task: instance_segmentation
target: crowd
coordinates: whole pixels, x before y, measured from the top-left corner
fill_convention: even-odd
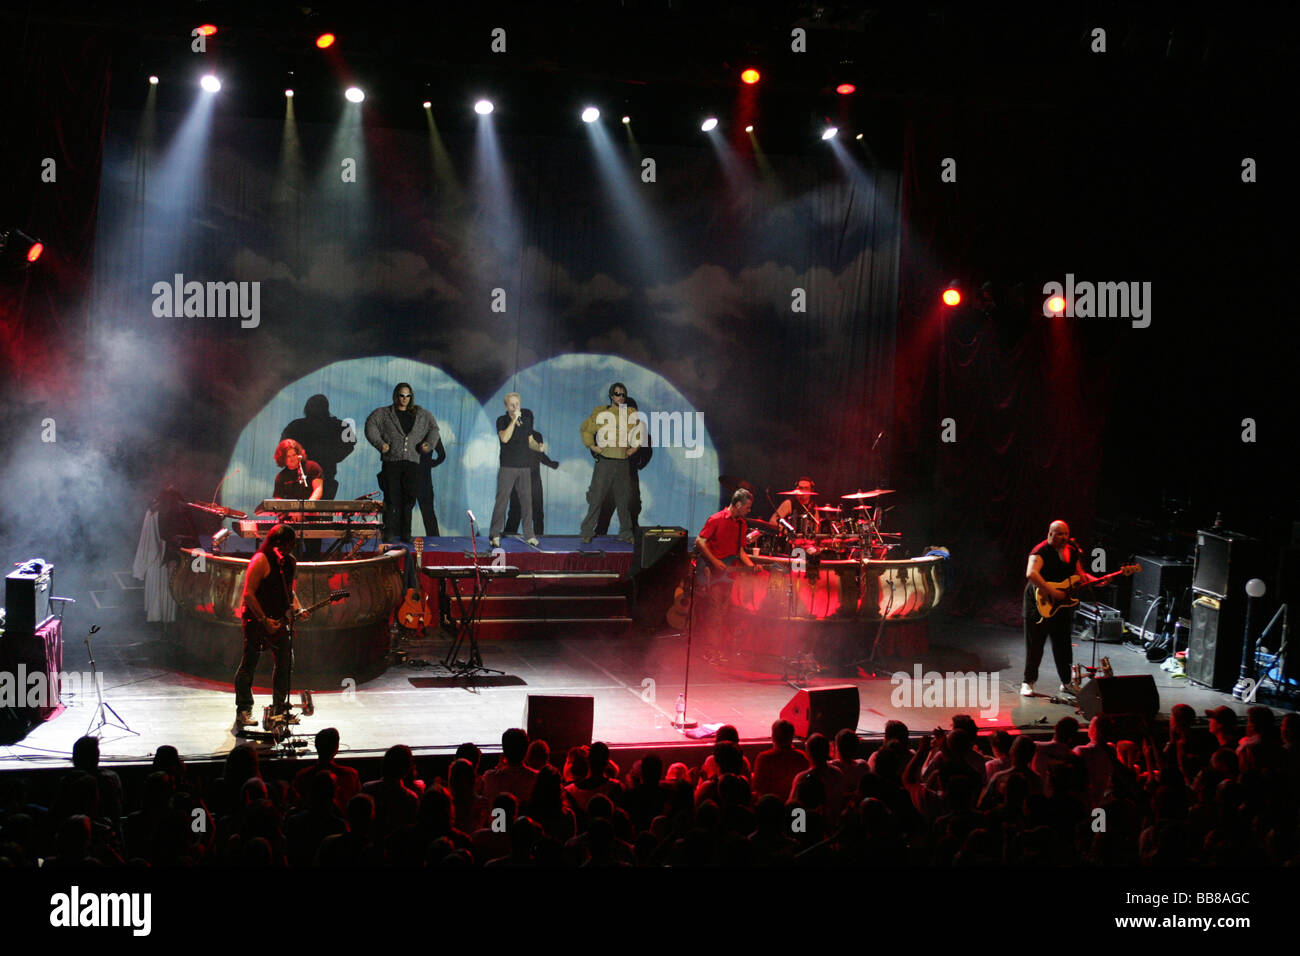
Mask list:
[[[410,747],[395,745],[383,757],[378,778],[367,781],[338,757],[339,733],[330,727],[316,735],[316,760],[286,776],[280,763],[260,765],[257,751],[244,744],[231,750],[220,776],[204,784],[171,747],[159,747],[151,770],[130,795],[115,772],[100,767],[98,740],[85,736],[74,746],[73,767],[42,803],[20,775],[0,773],[0,864],[9,867],[215,866],[332,867],[409,866],[786,866],[1143,865],[1167,867],[1300,864],[1300,764],[1295,713],[1277,723],[1268,707],[1251,707],[1244,729],[1228,707],[1208,711],[1208,729],[1181,703],[1173,708],[1167,730],[1125,720],[1062,718],[1045,742],[1001,731],[982,736],[968,715],[919,738],[893,720],[872,752],[851,728],[796,744],[792,724],[775,722],[770,746],[748,760],[734,727],[723,727],[701,765],[668,764],[653,751],[621,768],[601,741],[557,755],[518,728],[504,731],[499,757],[486,762],[477,746],[464,744],[443,775],[424,781]]]

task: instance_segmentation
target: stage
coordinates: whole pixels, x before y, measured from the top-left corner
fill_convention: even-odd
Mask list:
[[[298,729],[308,737],[327,725],[341,730],[343,752],[359,756],[379,753],[398,742],[424,754],[448,754],[465,741],[495,751],[505,728],[522,725],[527,695],[590,695],[594,702],[593,738],[625,750],[709,745],[675,731],[671,724],[686,677],[686,636],[676,631],[620,624],[609,633],[484,640],[483,663],[505,674],[461,679],[436,666],[389,665],[370,680],[293,686],[313,690],[316,710]],[[763,745],[774,720],[799,687],[855,684],[860,696],[859,734],[878,738],[890,718],[904,721],[914,736],[948,724],[953,713],[970,713],[983,731],[1047,733],[1058,719],[1076,710],[1043,696],[1026,699],[1018,695],[1024,641],[1018,628],[937,614],[927,619],[928,647],[921,657],[879,656],[874,679],[851,660],[868,657],[876,628],[864,628],[859,646],[845,649],[841,664],[782,676],[780,659],[742,653],[725,655],[692,647],[687,716],[703,726],[732,723],[748,747]],[[142,590],[125,569],[85,579],[84,599],[69,611],[64,626],[64,671],[88,669],[84,636],[92,622],[102,625],[93,646],[107,701],[135,735],[106,726],[100,744],[105,762],[149,761],[159,745],[174,745],[187,760],[222,758],[235,744],[233,676],[214,680],[177,667],[174,627],[143,623]],[[84,680],[79,694],[64,697],[65,710],[15,744],[0,747],[0,769],[67,765],[73,742],[88,731],[97,703],[92,684]],[[1124,644],[1098,644],[1097,656],[1108,655],[1117,674],[1152,674],[1158,689],[1162,716],[1174,703],[1187,702],[1199,711],[1225,703],[1243,715],[1247,706],[1227,695],[1176,679]],[[915,675],[918,666],[922,674],[976,673],[986,681],[993,706],[946,707],[904,696],[889,674]],[[446,635],[405,643],[408,660],[436,662],[448,649]],[[255,683],[256,717],[270,700],[270,660],[262,660]],[[1090,663],[1092,643],[1077,641],[1074,660]],[[1054,689],[1049,653],[1038,688]]]

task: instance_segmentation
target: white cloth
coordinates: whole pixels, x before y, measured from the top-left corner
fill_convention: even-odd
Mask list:
[[[176,616],[176,605],[170,593],[168,567],[163,563],[165,548],[158,531],[158,511],[150,510],[145,515],[133,567],[133,577],[144,582],[144,597],[147,622],[173,622]]]

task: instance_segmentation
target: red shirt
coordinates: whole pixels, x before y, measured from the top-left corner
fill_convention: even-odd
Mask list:
[[[744,519],[731,517],[727,508],[709,517],[700,535],[706,542],[711,552],[719,560],[738,555],[746,533],[746,523]]]

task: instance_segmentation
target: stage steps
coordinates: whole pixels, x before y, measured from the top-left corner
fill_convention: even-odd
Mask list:
[[[516,578],[491,580],[481,606],[478,634],[480,640],[519,640],[576,636],[620,636],[631,627],[628,586],[622,574],[611,571],[525,571]]]

